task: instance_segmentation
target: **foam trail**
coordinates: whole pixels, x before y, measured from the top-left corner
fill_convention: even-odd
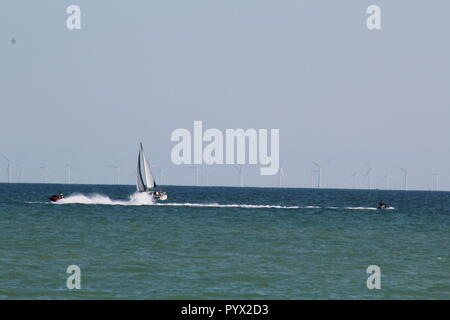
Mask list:
[[[242,204],[229,204],[209,203],[155,203],[155,205],[162,206],[176,206],[199,207],[208,207],[231,208],[260,208],[287,209],[297,209],[302,207],[296,206],[291,206],[269,205],[264,205]]]
[[[377,207],[331,207],[309,206],[293,206],[271,205],[245,204],[230,204],[208,203],[181,203],[159,202],[158,204],[150,194],[145,193],[136,192],[129,196],[129,200],[111,200],[108,196],[97,194],[88,195],[78,194],[73,194],[53,203],[54,204],[75,204],[98,205],[112,205],[135,206],[149,205],[166,206],[189,207],[201,207],[224,208],[242,208],[259,209],[257,208],[266,209],[320,209],[324,208],[329,209],[340,210],[344,209],[351,210],[377,210]],[[388,207],[387,209],[393,210],[395,207]]]
[[[106,196],[98,194],[87,195],[79,194],[74,194],[57,201],[55,204],[79,204],[102,205],[115,205],[132,206],[149,205],[153,205],[155,202],[152,196],[147,193],[140,193],[136,192],[130,196],[128,201],[118,200],[113,200]]]
[[[88,195],[78,194],[74,194],[57,201],[53,204],[76,204],[99,205],[115,205],[132,206],[147,205],[170,206],[199,207],[214,207],[237,208],[264,208],[287,209],[297,209],[302,207],[296,206],[264,205],[244,204],[230,204],[208,203],[156,203],[150,194],[136,192],[130,196],[129,201],[117,200],[113,200],[106,196],[98,194]]]
[[[343,209],[356,210],[379,210],[378,208],[374,207],[346,207]],[[387,207],[387,208],[383,210],[393,210],[396,208],[392,207]]]

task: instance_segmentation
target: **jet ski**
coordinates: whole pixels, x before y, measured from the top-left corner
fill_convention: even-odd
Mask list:
[[[377,207],[377,209],[387,209],[388,208],[386,204],[384,202],[380,202]]]
[[[55,202],[64,198],[64,194],[60,193],[59,194],[53,195],[47,198],[51,201],[54,202]]]

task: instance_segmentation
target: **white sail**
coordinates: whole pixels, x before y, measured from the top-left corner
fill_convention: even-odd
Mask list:
[[[137,179],[137,190],[141,192],[144,192],[155,187],[155,182],[151,172],[150,166],[145,156],[142,144],[141,142],[138,158]]]

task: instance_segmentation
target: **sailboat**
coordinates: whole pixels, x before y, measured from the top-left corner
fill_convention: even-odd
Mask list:
[[[154,199],[161,200],[167,200],[168,197],[166,192],[161,191],[160,189],[156,191],[158,187],[152,174],[149,163],[144,153],[143,146],[140,142],[140,148],[138,157],[137,174],[137,192],[146,192],[153,196]]]

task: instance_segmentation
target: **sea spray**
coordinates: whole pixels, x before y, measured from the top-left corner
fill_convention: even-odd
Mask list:
[[[129,201],[123,200],[112,200],[107,196],[99,194],[86,195],[82,194],[74,194],[66,197],[54,203],[56,204],[77,204],[100,205],[119,205],[130,206],[151,205],[155,203],[154,199],[149,193],[145,193],[136,192],[129,196]]]

